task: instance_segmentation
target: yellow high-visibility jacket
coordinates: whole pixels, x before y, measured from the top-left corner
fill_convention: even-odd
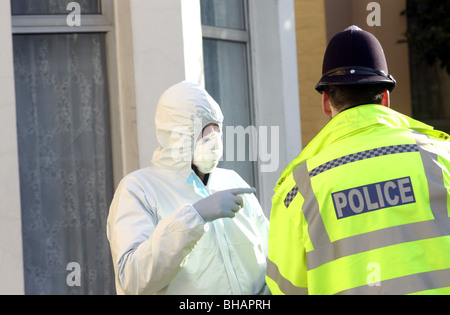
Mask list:
[[[422,123],[383,106],[370,104],[355,107],[342,112],[332,119],[301,153],[284,171],[276,186],[270,220],[268,266],[266,280],[272,294],[426,294],[450,293],[450,143],[448,135]]]

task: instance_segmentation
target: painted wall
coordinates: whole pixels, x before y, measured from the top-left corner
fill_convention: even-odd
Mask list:
[[[406,0],[380,0],[376,1],[362,0],[323,0],[317,1],[295,0],[298,62],[301,120],[303,146],[307,145],[312,138],[319,132],[328,121],[328,118],[323,115],[321,108],[321,96],[313,89],[321,76],[323,56],[328,42],[334,35],[351,25],[356,25],[376,36],[383,46],[387,60],[390,73],[397,79],[397,86],[391,95],[391,107],[404,114],[411,115],[411,95],[408,46],[397,42],[403,38],[403,34],[407,28],[407,17],[400,14],[406,7]],[[369,26],[367,20],[373,21],[371,14],[375,10],[367,6],[372,2],[379,4],[380,20],[380,26]]]

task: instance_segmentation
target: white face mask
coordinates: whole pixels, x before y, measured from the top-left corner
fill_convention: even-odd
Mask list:
[[[223,145],[220,133],[213,131],[206,136],[198,140],[195,146],[193,157],[193,163],[198,169],[200,171],[205,174],[209,174],[217,165],[223,153]]]

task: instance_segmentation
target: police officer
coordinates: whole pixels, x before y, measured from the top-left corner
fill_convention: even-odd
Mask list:
[[[373,294],[450,293],[450,144],[448,135],[429,126],[390,109],[389,93],[394,89],[396,82],[388,72],[385,56],[380,43],[372,34],[353,26],[335,35],[331,40],[324,55],[322,77],[315,89],[322,94],[322,111],[332,119],[301,153],[283,172],[275,188],[270,223],[268,265],[266,279],[272,294]]]

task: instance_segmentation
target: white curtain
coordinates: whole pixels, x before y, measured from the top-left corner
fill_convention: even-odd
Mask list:
[[[115,294],[113,270],[105,230],[107,214],[113,191],[108,92],[106,69],[105,34],[86,33],[76,34],[14,35],[14,58],[21,195],[25,288],[26,294]],[[66,269],[72,261],[80,266],[78,275],[76,269]]]
[[[256,185],[254,173],[256,167],[255,156],[256,152],[250,152],[250,148],[254,148],[255,138],[255,133],[253,132],[250,105],[246,44],[235,42],[210,39],[203,39],[205,79],[205,85],[206,89],[221,107],[224,115],[223,131],[224,149],[224,154],[223,159],[219,164],[220,167],[233,169],[252,186]],[[238,133],[240,129],[246,131]],[[231,140],[228,136],[235,138]],[[242,143],[243,141],[244,145],[238,145]]]
[[[236,29],[245,30],[245,17],[244,0],[200,0],[201,8],[201,17],[203,25],[207,25],[219,27]]]
[[[256,186],[257,182],[256,177],[256,135],[252,120],[249,81],[250,77],[247,50],[248,52],[247,42],[241,42],[204,38],[203,43],[205,82],[205,88],[220,105],[224,115],[224,128],[223,132],[224,148],[224,155],[219,167],[233,169],[252,186]],[[224,30],[231,29],[246,30],[245,0],[200,0],[202,24],[217,27]]]

